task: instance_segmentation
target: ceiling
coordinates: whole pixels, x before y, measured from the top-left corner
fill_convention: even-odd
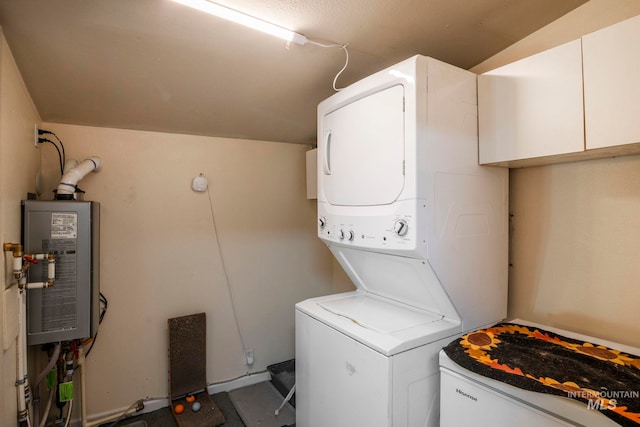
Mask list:
[[[0,0],[0,24],[26,84],[43,121],[96,126],[308,144],[316,143],[316,104],[334,93],[332,85],[335,75],[345,64],[345,53],[340,47],[324,48],[312,44],[287,46],[286,42],[166,0]],[[468,69],[587,1],[581,0],[220,0],[219,3],[301,33],[313,40],[348,45],[349,65],[335,83],[340,88],[415,54],[422,54]]]

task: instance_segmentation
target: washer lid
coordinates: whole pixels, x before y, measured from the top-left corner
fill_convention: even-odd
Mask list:
[[[384,300],[365,294],[334,299],[318,303],[322,308],[340,316],[347,318],[361,327],[385,334],[391,333],[441,320],[443,316],[424,311],[419,311],[410,307],[397,305],[388,300]]]
[[[461,323],[456,319],[452,319],[360,290],[357,291],[309,299],[296,304],[296,310],[303,313],[386,356],[389,356],[421,346],[426,345],[461,332]]]

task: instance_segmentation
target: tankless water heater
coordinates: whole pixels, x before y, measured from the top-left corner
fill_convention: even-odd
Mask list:
[[[32,345],[92,337],[97,331],[99,311],[99,202],[65,200],[47,201],[26,200],[22,202],[22,234],[25,253],[54,253],[56,260],[56,277],[53,287],[29,290],[27,298],[27,344]],[[28,271],[29,276],[28,281],[33,282],[46,280],[47,266],[31,265]]]

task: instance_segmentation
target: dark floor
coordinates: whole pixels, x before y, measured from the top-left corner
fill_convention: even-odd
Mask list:
[[[169,406],[155,411],[148,413],[128,418],[117,423],[114,427],[124,427],[138,421],[146,421],[148,427],[177,427]],[[245,426],[235,409],[229,397],[228,393],[224,392],[211,395],[213,399],[222,412],[225,417],[225,423],[220,426],[227,427],[245,427]],[[109,427],[113,423],[106,423],[100,427]]]
[[[166,407],[152,412],[127,418],[116,423],[105,423],[99,427],[126,427],[132,424],[136,427],[140,427],[140,421],[145,421],[148,427],[179,427],[172,415],[170,407]],[[268,368],[271,373],[272,383],[284,398],[295,383],[295,359],[269,366]],[[227,391],[210,395],[224,416],[226,421],[220,427],[246,427],[234,406]],[[289,402],[295,407],[295,394]],[[295,423],[294,425],[282,427],[295,427]]]

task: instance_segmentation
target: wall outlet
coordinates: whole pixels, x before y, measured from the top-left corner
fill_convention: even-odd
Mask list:
[[[249,366],[252,366],[254,362],[254,350],[252,349],[245,349],[246,364]]]

